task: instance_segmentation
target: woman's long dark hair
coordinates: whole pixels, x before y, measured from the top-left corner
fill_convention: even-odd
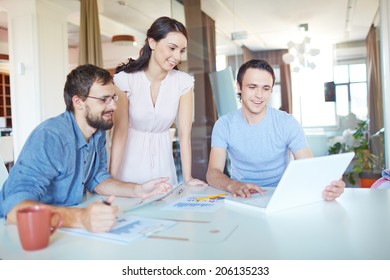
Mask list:
[[[154,21],[154,22],[148,30],[147,32],[147,36],[145,40],[145,44],[139,53],[139,58],[136,60],[130,58],[127,63],[123,63],[119,65],[116,69],[116,73],[123,71],[127,73],[137,72],[145,69],[148,65],[151,55],[152,51],[150,47],[148,42],[148,38],[152,38],[157,42],[166,37],[168,33],[173,32],[179,32],[183,34],[188,41],[187,31],[184,25],[178,21],[174,19],[167,17],[161,17]],[[178,69],[176,65],[174,69]]]

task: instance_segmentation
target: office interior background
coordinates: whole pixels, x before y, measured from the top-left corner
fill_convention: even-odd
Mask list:
[[[192,140],[194,177],[204,179],[207,166],[213,124],[222,113],[226,104],[240,106],[235,94],[235,76],[239,66],[250,58],[263,58],[271,63],[277,74],[271,105],[294,115],[304,128],[309,144],[316,156],[326,155],[330,146],[337,142],[349,142],[359,120],[369,120],[369,134],[383,136],[376,148],[378,153],[389,154],[389,110],[389,52],[390,8],[388,0],[145,0],[97,0],[102,66],[112,72],[119,63],[126,61],[129,57],[136,58],[144,42],[146,31],[154,20],[161,16],[170,16],[184,23],[189,31],[188,50],[179,68],[195,76],[195,95]],[[17,159],[19,152],[32,129],[44,120],[64,111],[63,86],[68,72],[80,63],[81,29],[80,23],[86,15],[80,9],[83,0],[0,0],[0,85],[0,115],[3,119],[3,131],[12,131],[13,141],[13,158]],[[124,34],[126,41],[114,42],[113,38]],[[384,167],[390,166],[389,157],[385,157]]]

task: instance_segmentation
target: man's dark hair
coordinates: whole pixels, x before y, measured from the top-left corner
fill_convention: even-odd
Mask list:
[[[95,81],[99,82],[103,85],[114,82],[113,81],[112,75],[106,70],[91,64],[84,64],[86,65],[81,65],[74,69],[67,75],[67,79],[64,88],[64,98],[66,106],[66,110],[74,112],[74,109],[72,101],[72,97],[76,95],[80,97],[83,100],[85,100],[89,94],[90,89]]]
[[[271,74],[273,80],[272,87],[274,86],[275,80],[275,75],[274,71],[272,67],[267,61],[260,59],[253,59],[248,61],[241,65],[238,72],[237,77],[237,81],[241,89],[242,87],[242,83],[244,75],[247,70],[251,68],[256,69],[264,70]],[[238,95],[241,100],[241,92],[238,92]]]

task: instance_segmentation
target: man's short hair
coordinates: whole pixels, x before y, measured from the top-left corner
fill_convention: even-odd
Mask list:
[[[66,111],[74,111],[74,109],[72,101],[72,97],[76,95],[78,96],[83,100],[85,100],[89,94],[90,88],[92,87],[93,83],[97,81],[103,85],[105,85],[109,83],[113,83],[113,79],[111,74],[106,70],[94,65],[90,64],[85,64],[79,66],[71,71],[67,76],[67,79],[64,88],[64,98],[66,106]]]
[[[275,80],[275,75],[274,71],[272,67],[267,61],[260,59],[253,59],[248,61],[241,65],[238,71],[237,77],[237,81],[240,87],[241,88],[242,88],[242,84],[243,78],[247,70],[251,68],[256,69],[258,69],[266,71],[271,74],[273,80],[272,87],[274,86]],[[241,92],[238,92],[238,96],[241,100]]]

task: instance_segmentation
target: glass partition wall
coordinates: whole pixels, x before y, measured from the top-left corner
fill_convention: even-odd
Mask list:
[[[194,170],[199,171],[198,178],[203,178],[207,167],[211,132],[213,124],[217,117],[213,100],[212,93],[209,88],[207,75],[211,72],[223,70],[230,67],[232,71],[234,80],[239,66],[248,59],[248,52],[253,57],[266,59],[273,65],[277,77],[270,106],[284,110],[294,115],[304,128],[308,135],[321,133],[326,136],[328,140],[321,149],[326,151],[335,139],[339,141],[345,129],[354,129],[355,122],[349,122],[352,114],[358,120],[367,120],[369,116],[367,58],[366,41],[350,42],[346,44],[321,46],[321,53],[316,62],[317,66],[314,70],[307,66],[298,73],[288,70],[292,88],[288,91],[283,83],[286,73],[283,65],[276,58],[273,62],[268,50],[253,52],[240,46],[231,38],[221,38],[220,34],[216,35],[215,61],[211,61],[208,57],[197,54],[196,49],[200,45],[204,46],[210,43],[198,38],[204,36],[197,28],[207,29],[205,25],[198,26],[200,21],[192,20],[196,10],[207,17],[201,10],[200,0],[171,0],[172,16],[185,23],[189,31],[189,41],[188,56],[182,64],[181,69],[195,76],[197,88],[202,92],[195,92],[195,111],[193,127],[193,144]],[[219,53],[218,40],[230,40],[235,53]],[[334,84],[334,96],[332,100],[327,99],[325,86],[330,83]],[[283,98],[287,98],[290,93],[291,103],[287,104]],[[191,12],[191,19],[185,16]],[[203,50],[206,54],[211,55],[207,50]],[[355,56],[346,58],[346,54]],[[281,49],[279,57],[284,53]],[[243,54],[246,50],[247,54]]]

